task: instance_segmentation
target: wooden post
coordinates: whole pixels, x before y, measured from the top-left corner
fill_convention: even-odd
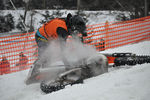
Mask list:
[[[77,0],[77,9],[79,12],[80,8],[80,0]]]
[[[146,17],[148,13],[148,9],[147,0],[145,0],[145,15]]]
[[[105,44],[105,48],[109,47],[109,35],[108,31],[109,27],[109,22],[107,20],[105,23],[105,35],[106,33],[105,37],[106,35]]]
[[[46,0],[43,0],[43,9],[46,9]]]

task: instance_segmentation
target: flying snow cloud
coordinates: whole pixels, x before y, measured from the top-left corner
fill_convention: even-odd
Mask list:
[[[77,39],[72,39],[71,41],[66,43],[66,45],[63,50],[61,49],[60,48],[58,40],[51,41],[48,47],[42,55],[42,58],[40,58],[44,61],[47,60],[47,64],[45,65],[49,66],[53,63],[61,60],[64,60],[64,56],[67,61],[67,65],[68,64],[71,66],[75,64],[80,64],[80,61],[81,63],[84,59],[88,59],[87,58],[97,54],[98,53],[95,48],[85,45],[82,43]]]

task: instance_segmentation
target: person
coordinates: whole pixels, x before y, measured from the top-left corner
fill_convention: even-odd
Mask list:
[[[22,52],[20,52],[19,55],[19,62],[15,65],[19,67],[19,70],[22,70],[27,66],[28,60],[27,56]]]
[[[45,63],[46,62],[40,62],[43,61],[39,58],[42,58],[42,54],[45,49],[46,51],[46,49],[51,41],[57,39],[59,40],[60,47],[62,50],[62,52],[65,47],[66,40],[69,35],[76,35],[77,31],[78,32],[82,34],[82,37],[87,36],[86,27],[86,26],[85,22],[81,16],[77,15],[71,16],[73,15],[69,13],[66,18],[55,18],[44,24],[43,26],[38,29],[35,35],[35,39],[38,47],[38,60],[35,61],[34,66],[32,69],[32,71],[31,76],[35,76],[38,71],[39,68],[43,66],[41,65]],[[62,54],[62,60],[66,66],[67,64],[68,66],[68,63],[65,57]]]
[[[49,44],[49,41],[59,38],[60,42],[61,41],[60,43],[62,43],[62,41],[66,41],[66,40],[68,36],[69,35],[73,35],[70,33],[73,33],[75,31],[79,31],[83,36],[87,36],[86,30],[86,26],[84,21],[82,17],[78,15],[74,15],[73,17],[70,13],[67,16],[67,18],[57,18],[53,19],[50,21],[46,23],[41,27],[38,29],[35,35],[35,39],[38,46],[38,49],[39,53],[37,54],[41,55],[43,51]],[[62,46],[62,45],[63,44],[59,45]]]
[[[5,56],[3,56],[1,61],[0,64],[0,75],[1,75],[5,74],[10,73],[10,64],[8,60]]]

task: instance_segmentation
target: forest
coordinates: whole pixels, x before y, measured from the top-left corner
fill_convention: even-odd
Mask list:
[[[150,9],[150,0],[12,0],[17,8],[18,9],[26,9],[30,10],[39,9],[70,9],[87,10],[112,10],[127,11],[134,12],[137,19],[137,17],[140,17],[147,16]],[[12,4],[11,6],[10,0],[0,0],[0,10],[8,10],[13,9]]]
[[[1,32],[5,32],[14,28],[15,26],[14,25],[13,16],[10,14],[4,16],[1,12],[1,11],[8,10],[14,10],[14,8],[12,4],[11,5],[11,1],[13,2],[17,10],[24,10],[24,15],[21,15],[21,19],[22,18],[24,23],[25,23],[26,15],[28,11],[43,10],[58,10],[58,12],[63,9],[68,10],[87,11],[110,11],[111,14],[111,11],[125,11],[130,12],[130,19],[141,18],[139,17],[149,16],[150,14],[150,0],[0,0],[0,30]],[[119,15],[119,17],[122,17],[122,21],[125,20],[127,20],[124,15]],[[16,26],[17,27],[22,30],[20,27],[22,26],[20,21],[20,23]],[[3,26],[10,26],[10,28],[6,28]],[[45,16],[47,15],[42,15]],[[57,15],[57,12],[56,13]]]

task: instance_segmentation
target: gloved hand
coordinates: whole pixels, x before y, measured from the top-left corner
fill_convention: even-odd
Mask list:
[[[85,31],[86,32],[82,32],[82,36],[85,37],[87,36],[87,32]]]

